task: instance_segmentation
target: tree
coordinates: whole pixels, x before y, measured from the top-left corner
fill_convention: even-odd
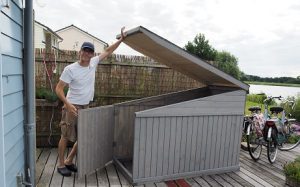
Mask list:
[[[238,79],[242,78],[241,77],[241,72],[238,66],[238,59],[233,55],[228,52],[225,51],[219,52],[210,45],[208,40],[206,40],[204,34],[199,33],[194,39],[193,42],[189,42],[185,45],[184,49],[194,54],[204,60],[208,61],[212,61],[215,63],[211,63],[216,66],[223,71]]]
[[[229,74],[237,79],[240,79],[241,77],[241,72],[238,66],[238,59],[233,55],[228,52],[224,51],[220,52],[218,52],[215,60],[217,63],[217,67],[222,70],[228,74]]]
[[[210,45],[208,40],[206,40],[204,34],[199,33],[194,39],[193,42],[190,42],[190,41],[186,44],[184,48],[188,51],[194,54],[204,60],[210,61],[214,61],[216,57],[217,53],[217,51],[211,46]]]
[[[247,76],[243,71],[239,71],[241,72],[241,76],[240,80],[243,81],[249,81],[250,78],[248,74]]]

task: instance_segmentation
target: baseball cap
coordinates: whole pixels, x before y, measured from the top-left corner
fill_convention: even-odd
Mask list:
[[[92,43],[88,42],[84,42],[81,47],[81,49],[88,48],[94,51],[94,45]]]

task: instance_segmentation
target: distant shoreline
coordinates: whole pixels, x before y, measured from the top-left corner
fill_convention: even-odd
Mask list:
[[[258,82],[246,81],[244,82],[248,84],[259,85],[267,85],[276,86],[280,86],[295,87],[300,87],[300,84],[296,84],[282,83],[277,83],[263,82]]]

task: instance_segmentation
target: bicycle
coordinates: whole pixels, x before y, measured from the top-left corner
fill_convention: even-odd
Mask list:
[[[255,161],[259,160],[260,156],[262,152],[262,146],[267,146],[265,147],[271,146],[272,148],[272,142],[268,142],[268,139],[266,133],[269,129],[265,126],[265,122],[270,118],[270,116],[268,112],[268,107],[270,103],[271,103],[273,99],[281,99],[281,97],[268,97],[263,101],[264,103],[264,114],[262,115],[260,107],[250,107],[249,109],[251,112],[251,116],[247,118],[246,116],[244,121],[245,122],[243,123],[248,124],[246,130],[247,143],[248,151],[252,159]],[[275,149],[275,155],[271,155],[271,149],[270,149],[268,158],[272,157],[276,157],[277,153],[277,149]]]
[[[264,122],[264,118],[261,112],[261,108],[257,106],[253,106],[255,107],[251,107],[248,109],[251,113],[252,114],[249,116],[245,116],[244,121],[244,128],[246,132],[247,143],[248,151],[252,159],[255,161],[259,160],[262,150],[263,140],[263,136],[262,129]]]
[[[298,146],[300,143],[300,135],[298,135],[296,129],[297,131],[296,124],[296,119],[291,119],[286,117],[285,110],[284,111],[282,107],[278,107],[280,108],[275,108],[275,110],[283,112],[282,113],[282,117],[280,121],[279,126],[277,126],[278,132],[277,137],[278,149],[282,151],[286,151],[291,150]],[[288,100],[288,99],[284,101],[283,104],[287,104],[291,106],[292,110],[293,110],[295,106],[295,102],[292,100]],[[291,138],[297,140],[293,142],[289,142]],[[291,115],[289,112],[288,116],[291,117]],[[273,109],[272,107],[270,110]]]
[[[300,143],[300,136],[296,133],[295,132],[295,128],[293,128],[293,122],[297,121],[294,119],[289,119],[286,117],[284,108],[280,106],[276,106],[274,107],[270,107],[271,116],[270,119],[266,120],[265,126],[263,132],[264,130],[264,139],[266,140],[267,144],[267,153],[268,159],[270,163],[274,163],[276,159],[278,150],[277,149],[284,151],[287,151],[293,149],[299,145]],[[288,104],[292,103],[292,109],[293,111],[295,105],[294,101],[286,99],[283,103],[284,104],[288,103]],[[290,137],[293,137],[291,136],[296,136],[297,141],[293,142],[289,142]],[[280,101],[283,97],[271,97],[270,99],[278,98]],[[282,114],[281,118],[279,118],[279,114]]]
[[[277,144],[277,131],[275,123],[279,122],[278,121],[278,118],[272,118],[272,114],[276,113],[277,115],[280,110],[278,107],[270,107],[270,110],[271,114],[268,113],[268,107],[271,102],[275,99],[281,100],[283,98],[280,96],[278,97],[268,97],[264,100],[265,108],[265,116],[267,116],[265,123],[265,125],[263,131],[264,141],[265,139],[267,150],[267,155],[268,159],[271,164],[275,162],[278,153]]]

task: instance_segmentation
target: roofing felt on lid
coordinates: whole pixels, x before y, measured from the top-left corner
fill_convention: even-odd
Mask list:
[[[127,36],[123,42],[132,48],[141,53],[152,58],[157,61],[200,82],[207,85],[238,87],[248,91],[249,89],[249,85],[242,82],[227,74],[215,67],[196,56],[188,52],[167,40],[141,26],[132,29],[127,31]],[[116,37],[119,38],[120,34]]]

